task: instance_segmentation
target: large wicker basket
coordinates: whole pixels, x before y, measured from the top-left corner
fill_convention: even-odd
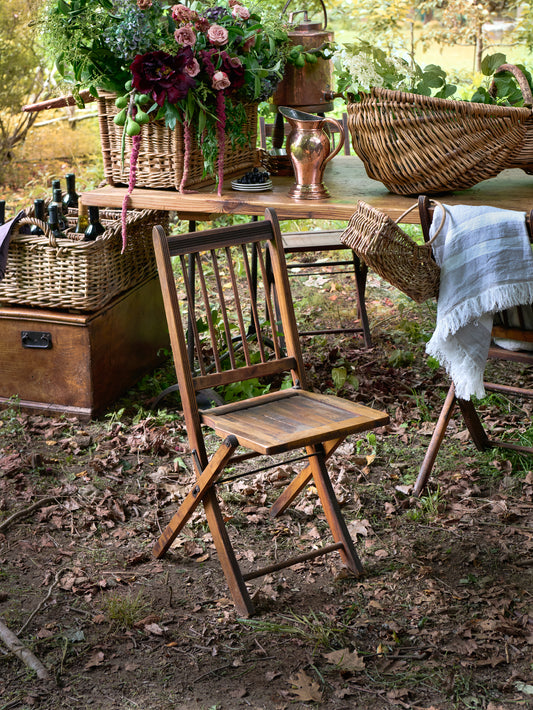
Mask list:
[[[90,313],[98,310],[120,293],[144,281],[157,273],[152,241],[152,229],[155,224],[168,225],[168,213],[153,211],[129,211],[127,215],[127,244],[125,252],[121,254],[122,243],[120,210],[100,210],[100,216],[105,232],[94,241],[79,241],[82,235],[71,234],[72,238],[55,239],[49,232],[43,236],[21,235],[19,230],[25,224],[37,221],[31,217],[23,219],[18,223],[10,243],[5,277],[0,282],[0,303]],[[77,214],[69,210],[68,222],[72,231],[76,223]]]
[[[444,208],[440,204],[443,214],[443,219],[431,240],[420,246],[387,215],[363,201],[359,201],[355,212],[352,216],[347,227],[340,237],[341,241],[349,247],[373,270],[418,303],[438,295],[440,280],[440,270],[433,258],[431,244],[439,234],[444,224],[445,218]],[[415,204],[403,213],[398,221],[419,205]]]
[[[360,102],[347,104],[348,124],[354,149],[364,163],[368,176],[381,182],[393,193],[408,195],[427,194],[466,189],[483,180],[496,176],[504,169],[517,167],[533,173],[533,113],[530,107],[510,107],[441,99],[374,87],[369,94],[363,95]],[[531,105],[531,91],[528,96],[524,96],[525,104]]]
[[[154,121],[143,126],[136,172],[136,186],[158,189],[179,189],[183,175],[185,146],[182,125],[178,122],[174,130],[167,129],[163,121]],[[119,110],[115,105],[116,94],[100,92],[98,103],[98,112],[105,178],[109,185],[127,185],[129,173],[129,158],[131,150],[131,139],[126,136],[124,160],[122,165],[122,138],[123,128],[116,125],[113,120]],[[249,104],[245,106],[246,122],[243,128],[243,134],[246,138],[245,145],[233,146],[227,140],[224,155],[224,174],[225,178],[243,174],[257,163],[256,153],[257,133],[257,104]],[[194,137],[190,154],[188,178],[183,186],[187,188],[200,187],[214,184],[215,178],[204,173],[204,160],[200,149]]]

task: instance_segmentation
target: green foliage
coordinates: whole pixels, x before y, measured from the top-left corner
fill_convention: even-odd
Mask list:
[[[411,93],[445,99],[454,97],[458,86],[448,82],[447,72],[438,65],[430,64],[423,68],[411,58],[407,58],[398,52],[386,52],[366,42],[355,44],[348,44],[338,50],[335,56],[335,63],[337,79],[337,91],[346,94],[353,100],[360,100],[362,93],[367,93],[374,87],[381,87],[386,89],[406,91]],[[504,54],[498,53],[484,57],[481,67],[486,84],[475,88],[468,99],[473,102],[519,106],[523,105],[523,94],[513,74],[508,71],[495,74],[499,67],[507,62]],[[519,65],[530,87],[533,88],[532,76],[525,66]],[[494,96],[488,91],[493,82],[497,91]]]

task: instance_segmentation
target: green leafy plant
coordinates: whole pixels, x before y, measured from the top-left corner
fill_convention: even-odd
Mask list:
[[[430,64],[422,68],[410,56],[387,52],[367,42],[354,43],[338,47],[334,57],[337,79],[337,90],[343,94],[347,94],[352,101],[357,101],[374,87],[377,87],[445,99],[455,97],[457,86],[448,82],[446,72],[438,65]],[[495,74],[501,65],[506,64],[506,58],[503,53],[485,56],[480,68],[487,84],[473,88],[469,101],[483,103],[519,106],[523,105],[523,95],[515,77],[508,71]],[[530,87],[533,87],[532,74],[522,65],[516,65],[523,73]],[[494,81],[495,92],[489,91]]]

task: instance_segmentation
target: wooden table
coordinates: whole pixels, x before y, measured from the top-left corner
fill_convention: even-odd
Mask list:
[[[170,190],[135,189],[130,197],[130,207],[138,209],[176,210],[183,219],[207,220],[222,214],[262,215],[267,207],[274,208],[280,219],[317,219],[348,220],[355,210],[358,200],[362,199],[396,219],[414,202],[414,198],[391,194],[380,182],[368,178],[362,163],[356,156],[337,156],[326,168],[324,182],[332,195],[328,199],[296,201],[288,196],[289,187],[294,183],[294,178],[273,176],[273,189],[265,192],[241,192],[232,190],[229,181],[224,183],[222,196],[218,196],[214,186],[183,194]],[[523,211],[528,211],[533,208],[533,177],[520,170],[505,170],[497,177],[482,182],[467,190],[447,193],[438,198],[447,204],[488,205]],[[117,208],[121,207],[126,188],[106,186],[81,194],[82,204]],[[406,222],[418,222],[418,210],[414,210],[406,218]]]

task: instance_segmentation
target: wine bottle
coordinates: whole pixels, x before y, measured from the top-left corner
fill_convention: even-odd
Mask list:
[[[49,210],[52,205],[55,205],[57,208],[57,217],[59,229],[64,232],[67,229],[68,225],[64,215],[63,210],[62,193],[61,188],[55,188],[53,192],[53,199],[49,206]]]
[[[34,199],[34,215],[35,219],[45,222],[45,214],[44,199]],[[30,228],[30,234],[34,236],[39,236],[44,234],[43,230],[37,225],[32,224]]]
[[[87,206],[83,204],[79,204],[78,209],[78,217],[75,232],[79,234],[83,234],[89,225],[88,215],[87,210]]]
[[[56,179],[58,178],[54,179],[53,178],[51,185],[52,195],[54,191],[56,189],[60,189],[61,187],[60,179]]]
[[[62,230],[60,229],[58,221],[58,209],[56,204],[51,203],[48,208],[48,226],[53,235],[57,239],[64,238],[65,236]]]
[[[69,173],[65,176],[66,182],[66,186],[67,190],[63,197],[63,206],[64,214],[68,214],[68,208],[76,209],[78,207],[79,197],[75,189],[75,173]]]
[[[0,200],[0,225],[3,225],[5,222],[5,200]]]
[[[89,213],[89,225],[84,233],[84,241],[91,241],[96,239],[100,235],[104,233],[105,229],[100,221],[99,214],[99,210],[98,206],[92,205],[88,207]]]

